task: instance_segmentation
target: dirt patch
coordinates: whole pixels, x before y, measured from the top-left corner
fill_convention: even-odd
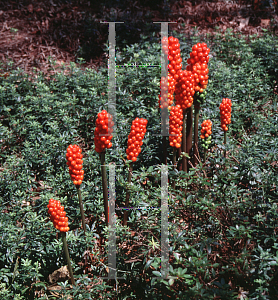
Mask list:
[[[196,27],[200,33],[213,33],[215,25],[224,31],[229,27],[244,34],[261,34],[263,28],[270,28],[273,32],[278,33],[278,18],[273,5],[274,1],[270,1],[271,5],[262,5],[257,1],[171,1],[167,9],[160,3],[151,7],[149,1],[137,1],[125,7],[114,7],[90,1],[57,1],[40,1],[18,0],[0,4],[0,60],[5,64],[11,59],[14,63],[13,68],[21,68],[31,75],[34,67],[46,74],[55,73],[63,64],[67,65],[81,55],[86,58],[86,63],[82,66],[98,69],[101,64],[107,61],[107,53],[103,50],[108,38],[108,26],[100,23],[102,21],[116,21],[135,22],[148,14],[148,21],[153,22],[164,21],[177,22],[168,26],[172,29],[175,29],[180,32],[189,33]],[[53,67],[52,61],[56,61],[56,67]],[[136,35],[140,35],[140,27]],[[4,66],[1,73],[5,72]]]

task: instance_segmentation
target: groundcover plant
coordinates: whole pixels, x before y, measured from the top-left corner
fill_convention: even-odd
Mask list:
[[[161,42],[159,34],[151,39],[143,35],[141,42],[116,49],[117,65],[126,67],[116,67],[116,122],[108,114],[108,84],[107,67],[103,66],[98,72],[90,69],[83,70],[78,64],[71,63],[68,76],[62,72],[47,78],[38,71],[32,79],[21,70],[13,68],[13,63],[0,67],[10,75],[0,78],[0,272],[0,299],[275,299],[278,293],[278,254],[277,231],[278,212],[277,201],[278,170],[277,148],[278,116],[277,105],[278,39],[267,32],[262,36],[243,37],[228,30],[224,33],[216,31],[215,36],[194,34],[186,36],[173,32]],[[161,248],[162,166],[166,162],[168,171],[168,208],[169,270],[167,278],[163,276],[161,266]],[[115,233],[117,280],[107,279],[110,242],[108,193],[113,181],[115,186],[116,198]],[[169,112],[169,139],[161,136],[161,112],[164,108]],[[160,55],[169,55],[169,75],[161,80]],[[53,279],[53,272],[68,264],[70,274]],[[116,167],[112,182],[109,168],[110,164]],[[135,67],[141,65],[152,67]]]

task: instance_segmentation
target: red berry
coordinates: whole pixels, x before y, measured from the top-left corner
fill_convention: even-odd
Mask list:
[[[132,160],[134,162],[136,161],[138,156],[141,151],[141,150],[140,146],[144,143],[142,141],[144,137],[146,131],[146,127],[148,122],[146,119],[140,118],[142,119],[136,118],[137,119],[133,120],[130,133],[128,137],[128,147],[126,151],[127,157],[128,160]]]

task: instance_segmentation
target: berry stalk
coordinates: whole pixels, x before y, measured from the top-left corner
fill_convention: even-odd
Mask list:
[[[80,186],[76,186],[78,194],[79,203],[81,215],[82,220],[82,224],[84,232],[85,235],[86,233],[86,228],[85,219],[83,205],[82,201],[81,194]]]
[[[173,159],[172,157],[173,164],[173,168],[177,168],[176,161],[176,157],[177,153],[176,149],[178,149],[174,147],[173,150]],[[173,178],[172,184],[172,188],[175,189],[175,181]]]
[[[70,275],[72,284],[75,285],[75,280],[73,276],[73,274],[70,258],[69,254],[68,247],[66,239],[66,232],[61,232],[61,233],[63,244],[65,254],[68,266],[68,268]]]
[[[224,131],[224,144],[226,147],[227,137],[227,131]],[[224,156],[226,159],[227,154],[226,153],[226,148],[224,151]]]
[[[193,164],[194,168],[197,164],[197,157],[198,139],[198,128],[199,120],[200,106],[197,102],[194,106],[195,110],[194,115],[194,149]]]
[[[192,124],[193,112],[192,107],[193,106],[189,107],[187,112],[186,127],[186,154],[187,152],[189,156],[192,148]]]
[[[181,151],[185,153],[186,153],[187,149],[186,144],[186,114],[184,110],[183,114],[183,118],[182,135],[182,140]],[[182,159],[182,170],[185,172],[187,172],[187,160],[186,156],[183,156]]]
[[[107,178],[105,162],[105,152],[101,152],[100,155],[101,166],[102,180],[103,194],[104,202],[105,218],[106,226],[108,226],[108,221],[109,223],[108,216],[108,195]]]
[[[128,210],[130,194],[129,191],[129,186],[131,182],[133,166],[133,161],[132,163],[131,161],[130,166],[128,170],[129,174],[128,172],[128,181],[126,195],[125,208],[128,209],[124,211],[124,218],[123,225],[126,226],[127,226],[128,214]]]

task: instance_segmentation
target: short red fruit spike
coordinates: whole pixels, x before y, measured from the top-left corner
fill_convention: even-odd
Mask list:
[[[193,98],[195,93],[195,82],[194,75],[191,71],[181,70],[179,73],[179,79],[176,85],[175,96],[176,100],[176,104],[180,105],[183,110],[184,110],[192,106],[193,102]]]
[[[209,75],[208,76],[209,71],[208,69],[209,55],[210,49],[208,48],[206,43],[196,43],[192,48],[192,52],[190,53],[190,57],[187,61],[188,64],[186,68],[187,71],[191,71],[194,75],[195,79],[195,92],[199,91],[201,94],[206,88],[208,83]]]
[[[112,146],[111,140],[113,136],[112,135],[114,123],[112,120],[112,116],[105,110],[101,111],[103,112],[98,113],[98,116],[96,122],[95,135],[94,139],[96,152],[100,153],[104,151],[107,148],[111,148]]]
[[[202,129],[201,130],[201,136],[199,136],[203,139],[208,138],[212,133],[212,124],[211,120],[204,120],[202,124],[201,125]]]
[[[175,105],[177,106],[172,106],[172,107],[169,118],[169,138],[170,146],[173,147],[179,148],[181,147],[182,135],[183,114],[183,111],[180,105]]]
[[[61,206],[60,201],[52,199],[50,199],[49,202],[48,206],[47,204],[48,210],[49,215],[50,213],[50,218],[53,223],[54,227],[62,232],[66,232],[69,231],[68,222],[68,218],[66,217],[66,213],[63,206]]]
[[[231,99],[225,98],[223,98],[222,102],[220,105],[220,113],[221,127],[223,131],[228,131],[228,129],[227,124],[228,126],[231,122],[231,108],[232,104]]]
[[[79,186],[80,186],[84,178],[84,170],[82,170],[83,159],[82,161],[83,155],[80,153],[82,152],[81,148],[77,145],[70,145],[68,146],[66,156],[67,160],[67,164],[69,167],[69,172],[74,185]]]
[[[137,162],[137,158],[141,151],[141,146],[143,145],[143,141],[142,141],[146,132],[146,128],[148,121],[145,119],[141,118],[135,118],[137,119],[133,120],[130,133],[128,137],[128,147],[126,151],[127,157],[128,160],[132,160],[133,162]]]

